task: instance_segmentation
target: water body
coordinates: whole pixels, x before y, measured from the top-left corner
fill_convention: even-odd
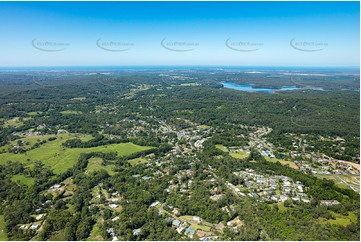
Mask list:
[[[298,90],[306,89],[319,90],[324,90],[321,88],[301,88],[294,86],[282,86],[282,88],[275,88],[277,89],[271,88],[263,88],[253,87],[252,84],[237,84],[233,82],[223,82],[220,84],[222,84],[224,88],[228,88],[241,91],[252,92],[260,92],[273,93],[277,91],[281,91]]]

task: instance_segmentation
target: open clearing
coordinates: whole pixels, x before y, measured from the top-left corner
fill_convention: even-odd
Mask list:
[[[208,226],[196,224],[191,224],[190,228],[194,230],[200,230],[208,232],[210,231],[210,227]]]
[[[95,147],[87,148],[68,148],[61,146],[65,141],[71,139],[78,137],[74,135],[59,135],[57,136],[53,135],[53,137],[57,137],[57,139],[53,141],[49,141],[38,148],[29,151],[25,153],[21,154],[6,153],[0,154],[0,163],[4,163],[9,160],[14,161],[19,161],[23,163],[31,165],[35,161],[39,160],[44,162],[44,166],[45,165],[52,168],[55,174],[63,173],[69,168],[70,168],[76,163],[78,158],[81,153],[100,152],[117,152],[118,156],[126,156],[136,152],[147,150],[154,147],[136,145],[132,143],[124,143],[107,145]],[[90,139],[92,136],[82,136],[81,139]]]
[[[102,158],[94,157],[90,159],[89,160],[88,165],[86,169],[86,173],[90,174],[96,171],[102,170],[106,170],[110,176],[114,175],[115,173],[113,170],[114,166],[115,168],[114,164],[111,164],[103,165],[103,160]]]
[[[7,234],[4,232],[5,228],[4,216],[2,215],[0,215],[0,241],[7,241],[8,239]]]
[[[201,125],[197,126],[197,128],[202,129],[207,129],[211,128],[211,126],[205,125]]]
[[[277,161],[281,163],[284,166],[289,166],[289,167],[294,169],[297,170],[300,168],[293,162],[289,161],[287,161],[275,158],[271,158],[267,156],[264,158],[268,161],[273,162],[277,162]]]
[[[278,205],[278,209],[283,212],[284,211],[286,211],[286,207],[285,207],[283,202],[279,202],[277,203]]]
[[[183,215],[185,216],[180,216],[180,219],[187,221],[192,221],[193,220],[193,216],[187,215]]]
[[[44,113],[40,111],[34,111],[32,112],[31,112],[26,113],[30,116],[34,116]]]
[[[20,184],[25,185],[29,187],[33,185],[35,181],[35,178],[31,177],[27,177],[21,174],[16,175],[12,176],[11,180],[14,182],[18,183],[18,180]]]
[[[82,112],[80,111],[73,111],[67,110],[65,111],[61,111],[60,113],[65,115],[74,114],[82,114]]]
[[[75,98],[70,99],[73,100],[77,100],[81,101],[86,100],[86,97],[77,97]]]
[[[360,176],[348,175],[340,175],[340,178],[357,189],[358,190],[360,190]]]
[[[321,222],[322,223],[326,224],[325,223],[333,225],[334,224],[345,226],[346,226],[352,223],[356,223],[357,217],[354,213],[351,212],[350,211],[348,216],[346,216],[336,213],[332,211],[329,213],[331,213],[334,219],[327,219],[329,220],[322,219]]]
[[[148,163],[148,162],[149,161],[144,158],[136,158],[134,159],[128,160],[129,163],[133,166],[135,166],[139,164],[143,164]]]
[[[224,145],[220,144],[216,144],[215,146],[216,148],[222,150],[220,151],[228,152],[228,150]]]
[[[235,152],[237,153],[233,152],[231,152],[228,154],[234,158],[239,159],[244,159],[248,157],[250,155],[248,154],[244,151],[241,152]]]
[[[189,215],[185,215],[183,216],[178,217],[182,220],[184,220],[190,223],[191,224],[190,228],[194,230],[202,230],[208,232],[212,229],[208,226],[197,224],[197,222],[193,220],[193,216]]]
[[[360,178],[359,176],[347,175],[340,175],[341,179],[343,179],[343,180],[357,189],[361,188],[360,187]],[[342,182],[333,175],[323,175],[315,174],[317,175],[314,175],[320,179],[328,179],[334,181],[336,186],[346,189],[351,189],[351,188]]]
[[[29,120],[33,118],[22,118],[21,121],[19,117],[15,117],[15,118],[8,120],[5,121],[3,126],[6,127],[12,126],[16,127],[20,127],[24,125],[24,122]]]

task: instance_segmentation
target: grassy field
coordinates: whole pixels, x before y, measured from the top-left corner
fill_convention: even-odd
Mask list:
[[[38,111],[34,111],[32,112],[28,112],[27,114],[31,116],[35,116],[39,114],[40,114],[44,113],[40,111],[36,112]]]
[[[23,154],[18,154],[6,153],[0,154],[0,164],[4,163],[8,160],[15,161],[19,161],[26,164],[32,164],[33,161],[39,160],[43,161],[45,165],[51,167],[56,175],[57,174],[64,172],[75,164],[78,158],[81,153],[98,152],[117,152],[118,156],[124,156],[129,155],[133,153],[150,149],[151,147],[142,146],[136,145],[132,143],[124,143],[101,146],[89,148],[64,148],[61,144],[67,140],[72,139],[77,137],[74,135],[58,135],[56,140],[52,141],[49,141],[38,148],[29,151]],[[86,139],[92,138],[88,136],[83,136],[79,138]]]
[[[360,190],[360,176],[348,175],[340,175],[340,178],[344,180],[346,182],[354,187],[358,190]]]
[[[350,189],[350,187],[343,183],[338,179],[335,176],[331,175],[323,175],[315,174],[317,175],[313,175],[320,179],[328,179],[334,181],[336,186],[341,187],[339,188]],[[342,176],[342,180],[343,178],[346,182],[348,180],[344,179],[345,177],[346,176]]]
[[[144,158],[136,158],[134,159],[128,160],[129,163],[133,166],[135,166],[139,164],[143,164],[148,163],[148,162],[149,161]]]
[[[70,99],[73,100],[77,100],[81,101],[86,100],[86,97],[77,97],[75,98]]]
[[[183,215],[185,216],[180,216],[179,218],[188,222],[192,224],[191,225],[190,228],[194,230],[202,230],[208,232],[212,229],[208,226],[196,224],[197,223],[193,220],[193,216],[187,215]]]
[[[287,165],[291,168],[298,170],[299,168],[294,162],[288,161],[283,160],[275,158],[271,158],[267,156],[265,156],[265,159],[268,161],[273,162],[277,162],[277,161],[281,163],[282,165],[287,166]]]
[[[196,224],[192,224],[190,227],[191,229],[196,230],[200,230],[208,232],[212,229],[208,226]]]
[[[16,175],[12,176],[11,181],[12,179],[12,181],[17,183],[19,180],[19,183],[25,185],[29,187],[33,185],[35,181],[35,178],[31,177],[27,177],[21,174]]]
[[[339,186],[341,188],[348,188],[349,190],[349,187],[341,182],[341,181],[332,175],[324,175],[317,174],[313,175],[320,179],[327,179],[331,180],[335,182],[335,185]]]
[[[192,221],[193,220],[193,216],[187,215],[183,215],[185,216],[180,216],[180,219],[187,221]]]
[[[345,216],[331,211],[331,213],[334,218],[334,219],[325,220],[321,220],[321,223],[336,224],[344,226],[346,226],[352,223],[355,223],[357,219],[357,216],[353,213],[351,212],[350,211],[348,216]]]
[[[42,141],[47,140],[51,137],[54,137],[54,135],[43,135],[41,136],[35,136],[27,137],[12,141],[11,140],[10,145],[9,147],[17,145],[18,141],[19,140],[21,140],[23,144],[22,148],[23,147],[25,149],[31,148],[34,145],[39,141]]]
[[[216,148],[222,150],[220,151],[228,152],[228,150],[224,145],[220,144],[216,144],[215,146]]]
[[[113,164],[105,165],[101,164],[103,163],[103,159],[102,158],[94,157],[90,159],[89,160],[88,165],[86,169],[86,173],[90,174],[96,171],[102,170],[102,169],[107,171],[110,176],[114,175],[115,173],[113,170],[114,166],[115,167]]]
[[[282,212],[286,210],[286,207],[285,207],[283,202],[278,202],[277,205],[278,203],[278,207],[279,211],[283,211]]]
[[[82,114],[82,112],[80,111],[74,111],[66,110],[59,113],[66,115],[73,114]]]
[[[211,128],[211,126],[205,125],[201,125],[197,126],[197,128],[202,129],[207,129]]]
[[[0,241],[4,241],[8,240],[7,234],[4,232],[5,228],[4,216],[2,215],[0,215]]]
[[[248,154],[244,151],[240,152],[236,152],[238,153],[232,152],[231,151],[229,155],[233,157],[233,158],[240,159],[244,159],[248,157],[250,155]]]
[[[15,118],[8,120],[7,119],[4,123],[4,127],[14,126],[15,127],[20,127],[25,124],[24,123],[24,122],[29,120],[32,118],[23,118],[22,122],[21,120],[20,122],[19,117],[15,117]]]

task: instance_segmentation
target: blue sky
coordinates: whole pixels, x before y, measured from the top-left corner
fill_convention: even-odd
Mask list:
[[[359,66],[360,58],[359,54],[360,50],[359,2],[0,2],[0,66],[62,66],[115,65],[123,66],[132,65],[187,65],[256,66]]]

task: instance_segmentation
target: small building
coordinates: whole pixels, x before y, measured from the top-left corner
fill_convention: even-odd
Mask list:
[[[113,209],[115,209],[119,206],[116,204],[110,204],[109,207]]]
[[[297,187],[299,191],[299,192],[303,193],[303,189],[302,185],[298,185]]]
[[[181,223],[179,220],[174,220],[172,223],[173,226],[179,227]]]
[[[281,202],[285,202],[288,198],[288,197],[284,195],[280,195],[279,201]]]
[[[286,187],[290,187],[291,185],[292,184],[288,181],[284,181],[284,184],[282,184]]]
[[[172,211],[173,214],[178,215],[179,213],[179,209],[178,208],[174,208]]]
[[[133,231],[133,236],[138,236],[140,233],[141,232],[141,228],[139,228],[134,230]]]
[[[107,230],[108,234],[112,235],[110,236],[115,236],[114,228],[110,228],[108,229]]]
[[[320,203],[320,205],[325,206],[332,206],[340,204],[337,200],[321,200]]]
[[[30,228],[31,229],[36,230],[41,226],[38,224],[32,224]]]
[[[185,228],[182,226],[178,227],[176,230],[180,235],[182,232]]]
[[[185,232],[185,235],[189,234],[193,234],[197,231],[195,230],[194,230],[189,227],[188,227]]]
[[[36,218],[36,220],[38,220],[42,219],[45,215],[46,214],[39,214]]]
[[[193,220],[199,223],[201,221],[200,217],[196,216],[193,216]]]
[[[161,203],[158,201],[154,202],[149,206],[153,207],[159,205]]]

